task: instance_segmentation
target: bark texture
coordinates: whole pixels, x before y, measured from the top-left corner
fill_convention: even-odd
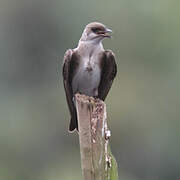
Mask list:
[[[112,157],[110,152],[108,143],[110,135],[110,131],[108,129],[107,125],[106,106],[104,102],[98,99],[96,99],[84,95],[76,94],[75,100],[77,112],[79,132],[80,149],[81,159],[82,172],[83,174],[84,180],[109,180],[110,178],[110,171],[112,163]]]

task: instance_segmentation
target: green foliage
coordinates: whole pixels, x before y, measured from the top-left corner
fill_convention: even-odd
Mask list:
[[[111,161],[110,167],[108,169],[108,173],[107,171],[108,176],[107,180],[118,180],[118,166],[116,160],[111,151],[110,146],[108,146],[108,153],[110,157]]]

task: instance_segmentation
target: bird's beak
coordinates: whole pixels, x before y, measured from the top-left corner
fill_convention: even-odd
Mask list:
[[[106,29],[103,36],[108,38],[112,38],[111,37],[112,30],[107,28]]]
[[[112,30],[107,28],[106,27],[106,32],[111,33],[112,33]]]

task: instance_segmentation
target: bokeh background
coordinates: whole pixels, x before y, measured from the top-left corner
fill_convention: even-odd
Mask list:
[[[108,0],[91,1],[77,0],[0,0],[0,7],[0,138],[0,180],[82,180],[78,138],[77,134],[69,134],[67,130],[70,117],[66,103],[62,80],[61,70],[63,55],[67,48],[75,48],[86,24],[93,21],[100,21],[113,30],[113,38],[104,41],[104,48],[113,50],[116,55],[116,59],[118,66],[118,73],[111,90],[106,101],[107,105],[109,127],[112,133],[111,142],[112,151],[118,162],[120,179],[125,180],[180,180],[180,101],[180,20],[180,2],[176,0]]]

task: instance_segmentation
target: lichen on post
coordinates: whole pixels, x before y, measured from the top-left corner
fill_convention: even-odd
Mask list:
[[[107,127],[106,106],[104,102],[99,99],[97,99],[90,97],[84,95],[76,94],[75,99],[78,120],[79,134],[80,147],[81,161],[82,172],[84,180],[118,180],[117,166],[112,155],[111,154],[109,146],[109,138],[111,134]],[[112,167],[112,169],[115,163],[115,171],[111,171]],[[112,177],[111,172],[115,173]]]

